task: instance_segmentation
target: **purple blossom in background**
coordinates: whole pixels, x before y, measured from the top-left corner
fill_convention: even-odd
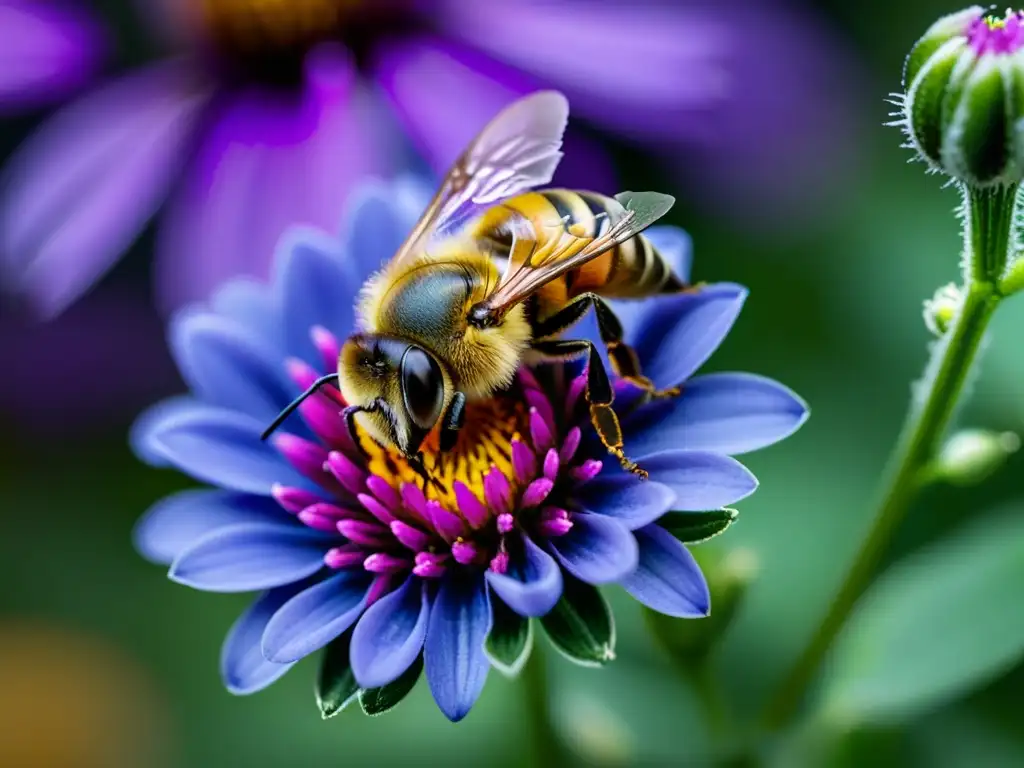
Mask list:
[[[804,171],[813,169],[817,181],[828,178],[833,159],[817,137],[835,135],[834,110],[845,82],[827,35],[779,4],[732,3],[727,14],[705,2],[543,0],[445,0],[350,2],[331,0],[201,3],[196,0],[156,0],[138,5],[175,48],[173,57],[98,87],[56,113],[10,160],[0,206],[0,263],[7,289],[25,295],[38,313],[52,317],[81,295],[115,262],[166,200],[157,246],[160,305],[166,308],[204,297],[227,277],[243,273],[265,277],[273,245],[285,227],[298,222],[327,228],[358,178],[387,173],[399,162],[403,131],[434,169],[444,170],[468,140],[500,107],[526,92],[550,84],[567,93],[581,117],[600,129],[658,148],[682,168],[693,189],[760,194],[761,205],[785,198],[787,189],[815,195]],[[54,97],[84,77],[95,53],[96,35],[54,0],[0,0],[0,18],[18,22],[0,26],[0,105]],[[601,150],[570,128],[560,182],[608,191],[610,173]]]
[[[755,490],[757,480],[732,456],[770,445],[794,432],[806,420],[806,405],[791,392],[771,380],[739,372],[691,377],[724,339],[745,302],[746,289],[732,284],[709,285],[700,292],[620,305],[628,341],[635,346],[646,374],[660,387],[682,386],[681,396],[649,405],[636,404],[637,391],[619,381],[617,398],[627,450],[651,473],[646,483],[623,471],[599,443],[581,402],[585,378],[557,365],[523,368],[511,390],[472,404],[453,451],[440,456],[424,445],[435,484],[425,486],[401,456],[349,431],[339,402],[324,392],[308,399],[269,443],[259,435],[282,407],[324,372],[335,370],[339,346],[353,330],[353,304],[360,288],[407,234],[426,200],[406,183],[362,191],[351,208],[339,242],[325,233],[300,229],[281,242],[271,286],[245,280],[232,281],[215,294],[209,307],[179,311],[170,324],[171,348],[192,393],[159,404],[139,419],[132,438],[136,453],[152,465],[173,467],[214,488],[185,491],[158,502],[136,527],[136,545],[148,559],[169,566],[172,580],[213,592],[263,592],[229,631],[221,656],[225,686],[242,695],[271,685],[302,658],[329,645],[327,665],[345,685],[332,710],[357,694],[368,712],[407,693],[423,669],[438,707],[453,721],[465,716],[480,694],[492,664],[510,673],[530,651],[528,618],[537,617],[559,649],[594,664],[611,659],[611,618],[595,585],[618,582],[640,603],[675,617],[702,617],[710,611],[707,585],[689,550],[670,532],[672,519],[733,503]],[[689,279],[688,241],[680,230],[655,226],[648,233],[682,279]],[[571,641],[572,626],[605,627],[605,643],[584,659]]]

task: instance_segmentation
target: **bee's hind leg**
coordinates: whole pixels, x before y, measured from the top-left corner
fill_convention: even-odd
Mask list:
[[[648,473],[624,454],[623,447],[623,437],[620,423],[612,405],[614,393],[602,360],[595,345],[587,340],[550,340],[533,342],[533,349],[546,357],[557,359],[572,359],[588,354],[587,385],[584,393],[589,409],[591,422],[606,449],[618,459],[623,468],[643,479],[648,478]]]
[[[590,292],[581,294],[549,318],[540,323],[536,333],[538,339],[554,335],[575,322],[584,314],[589,305],[594,307],[600,336],[606,348],[615,373],[621,378],[628,381],[644,391],[644,401],[677,396],[681,392],[678,387],[659,390],[649,378],[643,375],[638,357],[634,349],[625,343],[623,329],[621,323],[611,307],[601,296]]]

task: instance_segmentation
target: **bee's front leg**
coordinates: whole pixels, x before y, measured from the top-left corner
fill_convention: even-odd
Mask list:
[[[533,342],[533,349],[545,356],[556,359],[569,359],[589,355],[587,370],[587,385],[585,391],[585,396],[589,409],[591,421],[600,439],[608,451],[618,459],[623,468],[643,479],[647,479],[648,473],[624,454],[623,447],[623,437],[620,423],[612,405],[614,393],[602,360],[595,345],[587,340],[553,340]]]
[[[464,423],[466,402],[466,395],[462,392],[455,392],[443,418],[440,436],[440,449],[442,453],[448,452],[454,448],[457,442],[459,433]]]

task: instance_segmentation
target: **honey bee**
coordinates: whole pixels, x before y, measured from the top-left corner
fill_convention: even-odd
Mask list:
[[[393,258],[364,285],[358,308],[360,327],[342,346],[336,372],[322,377],[283,411],[262,436],[270,435],[304,399],[329,382],[336,385],[348,406],[344,412],[383,445],[397,448],[426,481],[421,446],[433,429],[440,429],[440,451],[452,450],[463,424],[467,402],[488,397],[511,384],[520,363],[587,357],[586,397],[593,426],[604,445],[627,470],[646,478],[646,472],[624,454],[620,423],[612,407],[613,390],[597,347],[588,340],[560,338],[591,306],[615,373],[640,387],[647,397],[670,396],[674,390],[660,391],[642,373],[636,353],[623,341],[623,328],[606,298],[637,299],[689,289],[641,232],[665,214],[675,202],[671,196],[652,192],[623,192],[613,198],[590,192],[557,189],[531,190],[549,183],[560,159],[562,138],[568,117],[568,101],[559,93],[545,90],[519,99],[497,115],[477,136],[450,169],[420,220]]]

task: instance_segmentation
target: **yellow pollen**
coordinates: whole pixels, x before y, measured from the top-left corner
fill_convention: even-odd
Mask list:
[[[494,467],[507,477],[515,489],[515,482],[511,458],[513,441],[528,433],[529,409],[521,398],[511,395],[499,395],[487,400],[467,404],[464,424],[455,447],[447,453],[439,453],[439,428],[434,430],[423,443],[422,450],[428,475],[438,483],[429,482],[423,490],[427,498],[439,502],[452,512],[459,512],[453,489],[455,481],[460,481],[484,501],[483,480],[489,471]],[[360,429],[359,440],[368,457],[368,469],[397,487],[409,482],[423,488],[423,480],[398,451],[390,447],[383,447]]]

